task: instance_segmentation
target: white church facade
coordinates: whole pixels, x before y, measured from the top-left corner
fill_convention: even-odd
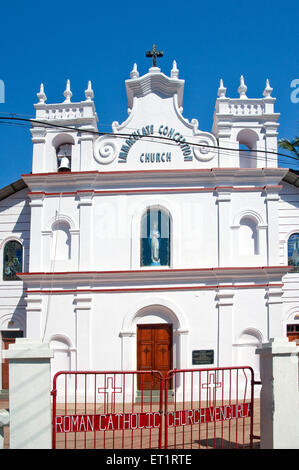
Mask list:
[[[277,157],[278,113],[274,112],[274,100],[268,80],[262,98],[248,98],[246,84],[241,76],[238,98],[228,98],[222,80],[219,86],[211,132],[199,130],[197,119],[188,120],[183,117],[183,83],[175,62],[168,77],[155,65],[141,77],[135,65],[125,85],[128,99],[128,117],[124,123],[113,122],[111,133],[98,134],[98,121],[90,81],[83,102],[72,102],[69,81],[61,104],[48,104],[42,86],[35,105],[36,116],[31,129],[33,148],[32,173],[0,190],[0,278],[1,389],[7,388],[7,365],[1,353],[18,335],[49,342],[54,352],[52,375],[59,370],[134,370],[155,369],[165,373],[169,370],[208,367],[252,366],[259,378],[259,363],[254,348],[272,337],[288,335],[291,340],[299,337],[298,247],[299,243],[299,192],[297,172],[279,167]]]

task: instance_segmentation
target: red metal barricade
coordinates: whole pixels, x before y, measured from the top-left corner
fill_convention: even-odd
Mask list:
[[[163,382],[162,375],[155,371],[133,371],[119,372],[115,371],[95,372],[71,372],[63,371],[56,374],[53,381],[53,448],[73,449],[127,449],[162,448],[162,430]]]
[[[165,381],[165,448],[171,449],[213,448],[252,448],[254,435],[253,434],[253,419],[254,397],[253,389],[254,381],[253,370],[249,367],[230,368],[177,370],[170,371]],[[173,386],[172,396],[170,396],[168,385],[172,379]]]
[[[116,449],[145,449],[156,448],[181,449],[204,448],[253,448],[253,438],[259,438],[253,434],[254,398],[254,379],[253,370],[249,367],[234,367],[232,368],[172,370],[164,378],[159,371],[129,371],[71,372],[63,371],[56,374],[53,381],[53,448]]]

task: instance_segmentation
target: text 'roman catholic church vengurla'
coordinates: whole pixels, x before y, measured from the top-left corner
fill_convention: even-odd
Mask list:
[[[163,374],[174,368],[252,366],[258,379],[259,365],[255,348],[272,337],[289,336],[290,341],[299,338],[299,291],[298,287],[299,243],[299,190],[296,172],[278,166],[277,155],[278,114],[274,110],[275,101],[268,79],[261,98],[249,98],[244,80],[241,75],[238,98],[228,98],[222,80],[219,86],[211,132],[200,130],[196,119],[188,120],[183,117],[183,99],[184,85],[175,61],[169,77],[162,72],[155,62],[141,77],[135,64],[125,84],[128,102],[128,117],[124,123],[113,122],[111,133],[99,134],[92,87],[89,81],[83,101],[73,103],[69,80],[61,104],[48,104],[43,86],[37,95],[36,118],[32,123],[33,160],[31,173],[0,190],[0,237],[1,281],[0,331],[2,338],[2,352],[18,335],[49,342],[54,352],[52,375],[59,370],[159,370]],[[8,371],[6,361],[1,359],[0,389],[8,388]]]

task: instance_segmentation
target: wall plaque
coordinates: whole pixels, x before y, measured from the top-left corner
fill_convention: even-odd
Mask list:
[[[193,350],[192,353],[192,365],[196,365],[213,364],[214,362],[214,350]]]

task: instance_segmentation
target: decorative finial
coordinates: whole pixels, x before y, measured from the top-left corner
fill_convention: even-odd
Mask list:
[[[94,95],[94,93],[92,89],[91,83],[90,79],[88,82],[88,86],[86,90],[85,89],[85,93],[86,101],[91,101],[93,99]]]
[[[247,86],[245,84],[243,75],[241,75],[240,80],[240,85],[238,89],[238,92],[240,96],[240,98],[247,98],[246,94],[247,88]]]
[[[267,98],[271,97],[271,94],[273,90],[274,89],[270,86],[269,79],[267,79],[266,82],[266,86],[264,90],[263,95],[266,99]]]
[[[225,97],[227,88],[224,87],[223,83],[223,79],[220,79],[220,84],[218,90],[218,96],[219,98],[223,98]]]
[[[63,94],[64,94],[65,99],[66,98],[64,102],[66,103],[70,103],[72,95],[72,93],[70,89],[70,81],[69,79],[67,80],[66,89]]]
[[[40,86],[40,90],[37,94],[38,100],[39,98],[39,103],[46,103],[44,102],[48,99],[47,98],[44,92],[44,86],[42,82]]]
[[[154,44],[151,51],[147,51],[146,53],[146,57],[152,57],[152,65],[153,67],[157,67],[157,57],[163,57],[163,51],[158,51],[156,45]]]
[[[175,59],[173,62],[173,66],[171,72],[171,77],[174,78],[178,78],[179,76],[179,69],[177,67],[177,63]]]
[[[137,65],[135,62],[132,70],[130,73],[130,78],[132,79],[137,78],[139,77],[139,73],[137,69]]]

